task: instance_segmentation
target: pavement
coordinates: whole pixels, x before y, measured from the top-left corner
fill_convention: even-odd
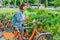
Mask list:
[[[2,36],[2,32],[0,32],[0,40],[5,40],[4,37]],[[2,37],[1,37],[2,36]]]

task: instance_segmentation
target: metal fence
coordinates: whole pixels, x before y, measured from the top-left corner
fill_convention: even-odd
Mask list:
[[[29,3],[30,0],[25,0],[26,2],[23,1],[23,0],[13,0],[13,3],[11,3],[12,2],[12,0],[0,0],[0,9],[1,7],[10,7],[10,8],[15,8],[21,5],[22,3],[27,3],[28,6],[32,6],[30,4],[33,4],[33,3]],[[37,0],[38,3],[37,3],[37,6],[38,8],[41,7],[39,6],[40,5],[40,0]],[[18,2],[17,1],[18,1]],[[18,4],[17,4],[18,3]]]

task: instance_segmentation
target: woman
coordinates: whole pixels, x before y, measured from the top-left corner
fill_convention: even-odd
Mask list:
[[[23,32],[23,26],[22,25],[25,19],[25,18],[28,19],[28,17],[25,17],[24,13],[25,9],[26,11],[27,5],[23,3],[20,7],[18,12],[13,16],[12,21],[13,25],[16,26],[17,30],[19,30]]]

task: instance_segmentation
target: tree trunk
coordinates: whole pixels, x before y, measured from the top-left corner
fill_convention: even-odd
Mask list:
[[[16,1],[18,0],[15,0],[15,8],[16,6]]]
[[[28,2],[30,1],[27,0],[27,5],[28,7]]]
[[[20,0],[20,6],[23,2],[23,0]]]
[[[48,6],[48,0],[46,0],[46,6]]]
[[[39,7],[40,2],[39,1],[41,0],[38,0],[38,9]]]
[[[10,0],[8,0],[8,6],[10,6]]]

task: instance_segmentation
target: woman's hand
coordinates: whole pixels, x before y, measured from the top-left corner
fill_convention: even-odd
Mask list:
[[[29,16],[26,16],[25,19],[28,20],[29,18]]]

